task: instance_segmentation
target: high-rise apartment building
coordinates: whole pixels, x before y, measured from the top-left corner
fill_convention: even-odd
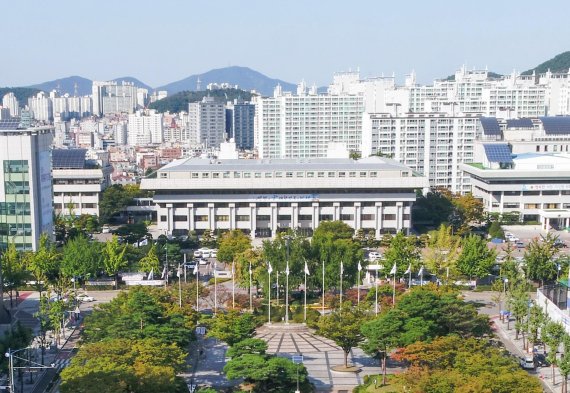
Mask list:
[[[154,144],[159,144],[163,142],[163,115],[153,110],[151,110],[145,113],[141,111],[134,114],[129,115],[128,120],[128,144],[132,146]]]
[[[237,147],[240,149],[248,149],[250,150],[254,148],[254,131],[255,105],[241,100],[234,100],[234,103],[228,103],[226,110],[226,130],[229,137],[234,139]]]
[[[51,145],[53,137],[53,127],[46,127],[19,129],[20,125],[17,121],[0,121],[0,249],[6,249],[8,243],[15,243],[18,249],[36,250],[41,234],[45,233],[51,238],[53,234],[52,181],[51,168]]]
[[[254,102],[256,106],[256,115],[255,119],[256,131],[256,142],[259,158],[309,158],[326,157],[329,145],[333,142],[342,142],[350,151],[360,151],[362,128],[362,114],[364,110],[364,94],[347,92],[343,90],[333,91],[328,94],[318,94],[315,86],[308,91],[303,82],[297,90],[297,95],[282,91],[281,87],[277,86],[272,97],[257,98]]]
[[[92,89],[93,109],[93,114],[100,116],[107,114],[126,113],[132,113],[137,109],[138,91],[137,87],[131,82],[122,81],[120,85],[115,81],[93,81]]]
[[[13,92],[10,92],[3,96],[2,101],[2,107],[5,108],[9,109],[10,113],[10,117],[17,117],[21,114],[20,113],[19,103]]]
[[[222,142],[226,139],[226,131],[225,108],[223,103],[215,100],[213,97],[204,97],[202,101],[189,104],[188,120],[189,142],[191,145],[202,144],[208,147],[219,147]]]
[[[53,104],[52,99],[43,92],[39,92],[35,97],[30,97],[28,100],[28,105],[32,113],[33,119],[41,121],[49,121],[53,120]]]

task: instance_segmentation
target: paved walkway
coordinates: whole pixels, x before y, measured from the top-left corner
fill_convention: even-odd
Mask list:
[[[307,369],[310,381],[314,384],[317,392],[351,392],[354,387],[362,383],[363,375],[377,374],[381,372],[378,362],[365,354],[360,348],[354,348],[349,355],[349,361],[363,370],[358,373],[347,373],[332,371],[331,366],[342,365],[344,361],[344,352],[332,341],[317,335],[303,324],[274,324],[263,326],[257,329],[257,337],[261,338],[268,342],[268,352],[280,356],[290,358],[294,355],[303,355],[303,363]],[[393,371],[389,369],[389,373]]]

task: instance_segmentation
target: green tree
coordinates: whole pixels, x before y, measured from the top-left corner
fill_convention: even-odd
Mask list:
[[[251,241],[249,237],[244,234],[241,230],[233,230],[224,234],[221,239],[219,243],[219,249],[217,255],[217,259],[222,262],[227,263],[231,263],[235,261],[236,255],[244,252],[251,249]]]
[[[214,235],[211,230],[205,230],[200,241],[200,244],[204,247],[213,248],[217,247],[217,241],[214,237]]]
[[[10,243],[6,251],[1,255],[2,269],[2,276],[3,286],[9,290],[10,301],[11,307],[13,300],[13,291],[24,285],[29,273],[26,269],[25,262],[16,248],[15,243]],[[3,295],[3,291],[0,289],[0,295]]]
[[[317,323],[318,327],[318,334],[323,336],[332,340],[343,350],[344,356],[344,367],[348,367],[348,355],[353,347],[357,346],[363,341],[364,337],[361,331],[361,327],[368,317],[363,308],[359,307],[353,307],[352,304],[347,302],[344,307],[328,315],[322,316]]]
[[[412,237],[408,237],[401,231],[393,237],[393,238],[388,248],[384,254],[385,264],[385,268],[388,273],[395,263],[397,267],[397,275],[402,275],[410,264],[415,269],[419,263],[420,257],[420,253],[416,243],[416,239]]]
[[[98,242],[90,242],[84,235],[80,235],[67,242],[63,248],[61,263],[60,268],[63,275],[69,278],[76,277],[80,277],[84,278],[95,276],[100,269],[102,264],[101,248]]]
[[[461,220],[461,224],[457,233],[463,234],[468,233],[470,224],[482,222],[484,217],[484,207],[482,201],[474,197],[472,193],[461,194],[460,193],[453,195],[452,202]]]
[[[537,281],[540,281],[541,285],[544,285],[544,281],[554,280],[557,275],[557,267],[553,260],[553,257],[557,251],[554,245],[557,238],[551,234],[549,232],[546,237],[542,237],[540,240],[536,238],[531,241],[528,245],[524,257],[526,265],[526,272],[527,278]]]
[[[498,221],[493,221],[489,227],[489,228],[488,232],[491,237],[494,238],[504,239],[505,236],[500,224]]]
[[[428,224],[438,227],[443,223],[447,222],[450,215],[454,208],[450,199],[440,191],[436,190],[432,192],[428,192],[425,196],[420,193],[418,195],[412,211],[413,221],[417,223]]]
[[[488,248],[485,240],[475,235],[471,235],[463,239],[461,252],[457,260],[457,268],[460,273],[470,278],[482,278],[491,273],[491,270],[495,262],[496,252]]]
[[[379,355],[381,360],[381,367],[383,376],[382,385],[386,385],[386,374],[387,370],[386,363],[387,358],[390,351],[398,346],[400,333],[403,327],[403,318],[401,318],[400,311],[391,308],[389,311],[383,314],[378,318],[362,324],[361,331],[366,340],[362,344],[364,351],[369,354],[375,356]]]
[[[246,313],[242,313],[233,310],[226,313],[219,313],[211,321],[211,325],[208,333],[209,337],[213,337],[225,342],[231,346],[244,339],[253,338],[255,334],[256,322],[252,314]]]
[[[538,306],[533,302],[530,310],[528,322],[528,335],[529,346],[532,347],[539,339],[540,330],[544,325],[546,321],[546,316],[542,310],[542,308]]]
[[[176,374],[183,370],[185,363],[185,353],[175,344],[169,344],[156,339],[149,338],[140,340],[111,339],[84,345],[73,358],[71,364],[61,372],[61,382],[61,393],[122,393],[181,392]]]
[[[152,244],[147,253],[144,257],[140,259],[139,263],[140,269],[144,272],[148,272],[153,271],[157,273],[157,275],[160,270],[159,263],[159,259],[156,252],[156,244]]]
[[[548,361],[551,363],[552,377],[553,384],[555,384],[555,369],[554,369],[558,362],[557,353],[558,349],[564,338],[566,333],[564,327],[560,323],[552,321],[548,321],[544,326],[541,335],[544,342],[548,347],[549,349],[547,357]]]
[[[126,266],[127,262],[125,256],[126,246],[122,246],[120,245],[116,236],[113,236],[113,238],[105,243],[103,250],[103,262],[104,268],[107,274],[114,277],[115,281],[115,288],[118,288],[118,274],[120,270]]]
[[[235,343],[230,347],[226,353],[226,357],[235,358],[247,354],[265,355],[268,348],[267,344],[264,340],[255,338],[247,338]]]
[[[27,270],[29,271],[33,278],[40,297],[41,297],[45,282],[53,280],[57,276],[58,270],[57,255],[53,246],[49,241],[47,234],[43,233],[40,237],[39,245],[36,251],[27,253],[24,257]]]
[[[529,311],[529,303],[530,299],[529,294],[526,288],[526,281],[519,278],[510,284],[509,299],[509,309],[515,320],[516,340],[522,331],[524,341],[524,332],[528,329],[525,322]]]
[[[564,354],[558,362],[559,369],[561,374],[563,378],[564,383],[562,393],[568,393],[568,377],[570,374],[570,336],[565,333],[563,340],[564,350]]]
[[[114,215],[120,212],[132,202],[133,198],[147,196],[149,193],[141,191],[138,185],[126,185],[114,184],[107,188],[103,192],[99,206],[100,216],[100,221],[103,223],[108,223]]]

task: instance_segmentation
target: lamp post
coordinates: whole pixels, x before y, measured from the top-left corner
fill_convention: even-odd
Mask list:
[[[289,272],[290,274],[289,268],[289,264],[290,246],[291,236],[287,235],[284,238],[286,242],[286,280],[285,309],[286,307],[285,314],[285,324],[289,324],[289,305],[288,290]]]
[[[505,300],[504,299],[505,305],[505,309],[506,307],[506,287],[509,280],[507,279],[509,278],[504,278],[503,283],[504,284],[503,291],[503,296]],[[505,311],[507,310],[503,310],[503,314],[502,317],[504,323],[504,318],[506,315]]]
[[[5,357],[9,360],[9,386],[0,386],[1,389],[8,388],[11,393],[15,393],[14,374],[14,369],[25,369],[29,370],[34,369],[47,369],[54,368],[55,364],[51,362],[50,366],[46,366],[40,363],[35,362],[25,358],[17,356],[15,354],[25,350],[28,350],[34,348],[29,346],[28,347],[12,351],[9,347],[8,351],[5,353]],[[24,360],[22,361],[28,362],[28,366],[14,366],[14,359]]]

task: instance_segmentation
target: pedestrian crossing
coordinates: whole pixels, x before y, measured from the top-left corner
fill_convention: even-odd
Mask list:
[[[54,362],[54,369],[58,372],[59,372],[69,365],[71,359],[56,359]]]

